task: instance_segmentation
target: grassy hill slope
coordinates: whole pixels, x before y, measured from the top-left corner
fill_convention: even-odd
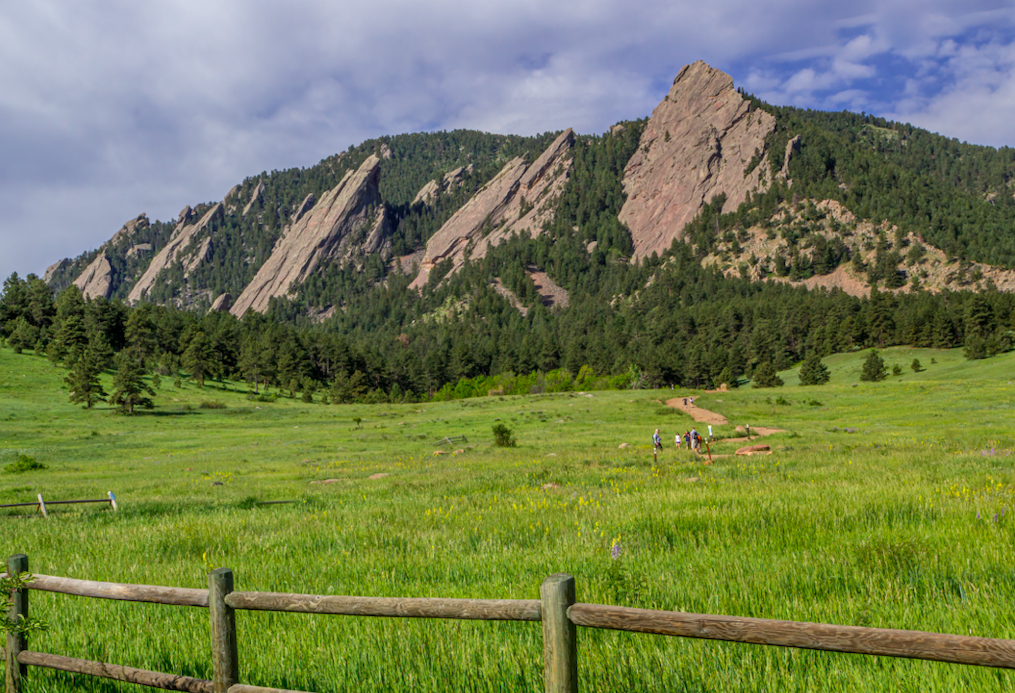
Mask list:
[[[542,578],[560,570],[576,575],[579,601],[688,611],[1015,638],[1011,554],[1014,543],[1010,375],[1015,354],[969,363],[954,351],[885,350],[888,365],[920,359],[927,370],[875,384],[856,383],[863,352],[831,357],[829,385],[695,394],[695,405],[729,417],[712,449],[714,462],[666,446],[655,462],[648,438],[659,427],[666,442],[693,422],[662,402],[684,391],[621,391],[472,399],[444,403],[324,406],[291,400],[253,402],[240,390],[163,385],[154,412],[131,418],[67,405],[61,374],[42,358],[0,351],[0,503],[118,494],[119,513],[97,506],[61,506],[46,520],[19,509],[2,511],[4,554],[26,552],[37,572],[99,580],[201,587],[217,565],[234,568],[239,589],[363,595],[535,598]],[[541,634],[536,624],[430,622],[242,613],[237,617],[243,682],[305,690],[533,690],[541,688]],[[583,690],[795,691],[814,690],[1010,690],[1010,678],[976,668],[582,630],[579,647]],[[32,640],[39,650],[209,678],[207,615],[196,610],[103,602],[36,593],[31,608],[52,627]],[[734,457],[738,423],[784,429],[766,439],[771,456]],[[134,690],[32,669],[33,690]],[[492,424],[507,424],[519,443],[514,449],[492,446]],[[14,474],[3,469],[23,453],[48,466],[43,470]],[[466,435],[469,442],[450,448],[437,442],[446,435]],[[290,505],[256,506],[256,500],[296,500]]]

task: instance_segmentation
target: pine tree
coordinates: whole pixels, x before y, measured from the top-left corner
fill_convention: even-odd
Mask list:
[[[150,409],[154,406],[151,397],[155,395],[154,389],[143,381],[144,371],[140,354],[133,350],[129,349],[120,352],[117,356],[116,360],[118,368],[113,380],[114,392],[110,399],[110,403],[115,404],[119,407],[119,411],[128,415],[133,415],[135,407],[139,406]]]
[[[800,370],[799,377],[800,385],[820,385],[829,382],[830,378],[830,373],[828,368],[822,362],[817,353],[812,351],[808,355],[804,360]]]
[[[860,377],[860,381],[871,382],[875,382],[883,380],[889,375],[884,361],[875,349],[871,349],[863,365]]]
[[[785,383],[776,373],[774,367],[771,362],[766,360],[761,363],[754,372],[752,387],[757,388],[780,387]]]
[[[203,331],[197,331],[191,339],[189,344],[182,357],[182,366],[190,372],[190,379],[196,381],[200,387],[204,386],[204,380],[212,375],[214,368],[213,360],[214,356],[209,340]]]
[[[100,369],[97,360],[90,351],[85,351],[76,361],[66,377],[65,381],[69,388],[69,400],[73,403],[83,403],[89,410],[96,402],[105,401],[107,394],[103,388],[99,377]]]

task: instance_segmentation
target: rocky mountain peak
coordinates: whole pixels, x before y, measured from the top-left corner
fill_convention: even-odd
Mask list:
[[[500,172],[443,225],[428,241],[419,272],[411,286],[420,290],[427,283],[431,269],[439,262],[451,258],[454,272],[464,264],[467,251],[472,258],[482,258],[488,250],[511,236],[526,230],[534,236],[539,235],[545,222],[552,219],[557,199],[562,192],[572,165],[571,152],[575,137],[573,130],[569,128],[558,136],[532,164],[527,165],[521,157],[510,160]]]
[[[765,138],[775,127],[775,118],[770,114],[751,108],[750,102],[735,90],[732,77],[699,61],[683,68],[676,77],[669,92],[655,109],[642,135],[639,148],[626,167],[623,184],[628,197],[619,216],[631,231],[636,260],[667,250],[675,238],[682,238],[683,227],[718,195],[726,193],[724,212],[735,211],[751,192],[767,189],[771,182],[764,162]]]
[[[318,201],[311,194],[302,203],[293,217],[293,221],[276,243],[271,255],[233,304],[229,312],[241,317],[248,310],[265,311],[271,298],[288,295],[292,286],[306,280],[324,259],[336,259],[344,263],[354,261],[366,254],[384,252],[390,247],[389,221],[381,204],[378,186],[381,158],[371,154],[355,172],[348,172],[336,187],[323,194]]]

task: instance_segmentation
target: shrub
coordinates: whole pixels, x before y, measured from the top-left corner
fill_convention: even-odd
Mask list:
[[[892,372],[893,376],[898,376],[902,375],[902,368],[900,365],[896,364],[892,366]]]
[[[224,409],[227,407],[224,403],[217,401],[202,401],[199,406],[200,409]]]
[[[491,428],[494,436],[494,445],[501,447],[516,447],[516,442],[513,436],[513,432],[502,423],[497,423]]]
[[[20,473],[29,471],[46,469],[46,466],[29,456],[23,454],[19,454],[15,461],[6,465],[4,469],[6,473]]]

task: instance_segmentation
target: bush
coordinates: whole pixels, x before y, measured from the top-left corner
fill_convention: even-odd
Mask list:
[[[200,409],[224,409],[227,407],[224,403],[217,401],[202,401],[199,406]]]
[[[15,461],[6,465],[4,469],[6,473],[20,473],[29,471],[46,469],[46,466],[29,456],[23,454],[19,454]]]
[[[898,376],[902,375],[902,368],[900,365],[896,364],[892,366],[892,372],[893,376]]]
[[[494,437],[494,442],[495,446],[504,447],[516,447],[516,442],[513,436],[513,432],[502,423],[493,425],[492,430]]]

